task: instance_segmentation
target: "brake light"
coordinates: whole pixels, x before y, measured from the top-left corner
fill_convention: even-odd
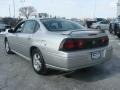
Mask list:
[[[109,42],[109,38],[106,36],[104,37],[102,37],[101,40],[102,43],[108,43]]]
[[[85,41],[81,39],[67,39],[63,41],[60,46],[60,50],[67,51],[77,50],[80,49],[84,48],[85,44]]]
[[[69,39],[64,39],[61,43],[59,49],[59,50],[64,51],[75,51],[79,50],[88,49],[97,48],[107,46],[109,44],[109,40],[108,36],[103,36],[105,37],[91,38],[79,38],[81,39],[75,38],[71,39],[67,38]]]
[[[77,43],[77,47],[79,48],[83,48],[85,45],[85,41],[83,40],[78,40]]]
[[[75,47],[74,42],[73,40],[68,40],[64,43],[63,47],[66,49],[73,49]]]

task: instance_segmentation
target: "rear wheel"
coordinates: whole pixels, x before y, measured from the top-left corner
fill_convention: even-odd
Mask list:
[[[47,69],[45,63],[45,62],[41,53],[40,50],[36,49],[35,48],[32,52],[32,65],[34,70],[37,74],[46,75],[47,73]]]
[[[7,54],[12,54],[13,53],[10,48],[8,40],[5,40],[5,49]]]

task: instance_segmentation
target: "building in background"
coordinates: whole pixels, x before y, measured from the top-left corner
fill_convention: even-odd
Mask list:
[[[35,17],[38,18],[49,18],[50,17],[48,13],[36,13]]]

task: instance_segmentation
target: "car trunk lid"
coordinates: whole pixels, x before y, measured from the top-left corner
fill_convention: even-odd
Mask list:
[[[109,43],[109,39],[107,35],[102,31],[97,30],[99,31],[91,30],[80,30],[76,31],[72,31],[66,32],[62,32],[62,35],[67,35],[71,37],[69,37],[63,41],[61,47],[63,47],[62,50],[69,51],[77,50],[86,49],[98,48],[107,46]]]

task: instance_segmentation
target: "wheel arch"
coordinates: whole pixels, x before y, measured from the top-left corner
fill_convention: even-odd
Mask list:
[[[41,50],[36,46],[31,46],[30,49],[30,57],[32,57],[32,51],[35,49]]]

